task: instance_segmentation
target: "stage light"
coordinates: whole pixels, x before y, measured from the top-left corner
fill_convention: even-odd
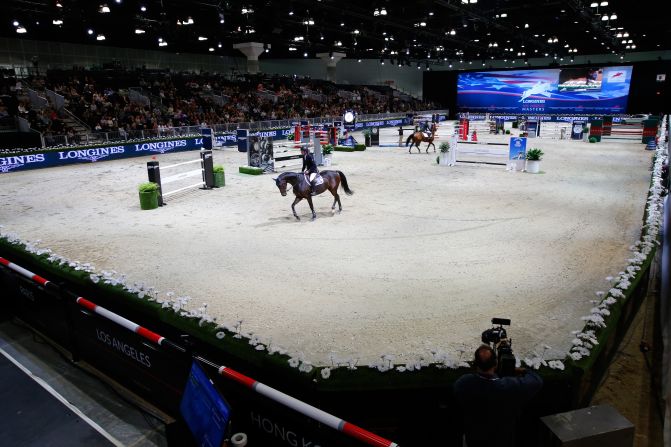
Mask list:
[[[606,21],[608,20],[608,16],[607,15],[603,15],[601,18],[601,21]]]
[[[617,19],[617,15],[616,14],[612,14],[610,17],[610,20],[615,20]]]
[[[104,35],[103,34],[99,34],[98,36],[97,34],[96,40],[101,41],[105,40],[106,39]]]
[[[602,1],[600,4],[600,6],[608,6],[609,2],[607,1]]]
[[[216,50],[212,47],[211,47],[207,50],[211,52],[212,52]]]
[[[590,7],[598,7],[598,3],[596,2],[594,2],[590,4]]]
[[[135,34],[144,34],[145,32],[145,30],[141,29],[137,28],[139,29],[135,29]]]
[[[198,39],[200,41],[204,41],[208,40],[208,38],[203,36],[199,36]]]
[[[63,24],[63,20],[58,19],[54,19],[53,21],[52,19],[52,23],[55,25],[59,26]]]
[[[385,16],[387,15],[387,11],[383,6],[380,10],[380,15]]]
[[[100,6],[100,8],[99,12],[102,13],[110,13],[110,8],[105,4],[104,4]]]
[[[379,16],[380,14],[380,13],[379,9],[375,8],[377,9],[374,9],[373,14],[375,16]]]
[[[146,6],[141,6],[140,9],[142,12],[146,12],[147,10]]]
[[[25,27],[19,26],[18,26],[16,30],[17,33],[22,34],[27,33],[27,29]]]

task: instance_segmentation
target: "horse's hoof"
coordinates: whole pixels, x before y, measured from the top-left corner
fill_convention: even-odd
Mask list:
[[[295,216],[295,218],[299,221],[300,221],[300,217],[299,216]]]

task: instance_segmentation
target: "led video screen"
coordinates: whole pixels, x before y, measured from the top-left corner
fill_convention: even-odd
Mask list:
[[[564,68],[550,69],[477,72],[459,73],[457,83],[457,110],[461,111],[524,114],[532,113],[569,114],[621,114],[626,112],[627,103],[633,66],[618,66],[613,67]]]

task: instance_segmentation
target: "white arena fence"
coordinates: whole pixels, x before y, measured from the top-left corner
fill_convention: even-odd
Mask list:
[[[159,188],[158,200],[159,206],[163,206],[165,197],[194,188],[207,189],[214,188],[213,158],[212,160],[212,150],[201,150],[199,159],[187,161],[165,166],[159,166],[159,161],[151,161],[147,163],[148,175],[148,180],[158,184]],[[162,177],[161,173],[170,170],[170,175]],[[168,190],[164,185],[169,184],[176,188]],[[193,169],[195,163],[200,163],[200,167]],[[199,177],[199,181],[194,179]]]

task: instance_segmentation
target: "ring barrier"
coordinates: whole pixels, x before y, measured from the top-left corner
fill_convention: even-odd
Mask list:
[[[540,131],[539,138],[564,139],[569,139],[571,136],[571,123],[565,122],[553,122],[545,121],[540,123]]]
[[[165,197],[193,188],[210,189],[214,187],[214,180],[212,150],[200,150],[200,159],[197,159],[166,166],[159,166],[159,161],[151,161],[147,163],[148,175],[149,182],[158,183],[158,198],[159,206],[163,206]],[[195,163],[200,163],[200,168],[176,173],[162,178],[161,171],[177,168],[183,166],[194,164]],[[163,185],[180,182],[179,187],[166,192]],[[192,178],[200,175],[200,181],[183,185],[181,184],[186,180],[193,181]]]
[[[302,165],[303,159],[302,161],[301,149],[308,146],[308,143],[281,143],[276,145],[272,143],[272,171]]]
[[[198,355],[193,355],[193,358],[215,369],[223,377],[234,381],[269,399],[350,437],[375,447],[399,447],[395,443],[328,413],[249,377],[226,366],[220,365]],[[146,340],[154,344],[172,349],[180,353],[188,353],[187,348],[172,342],[158,333],[152,331],[81,296],[77,296],[74,300],[77,305],[136,334]],[[59,289],[59,286],[0,256],[0,264],[43,287],[48,283]]]

